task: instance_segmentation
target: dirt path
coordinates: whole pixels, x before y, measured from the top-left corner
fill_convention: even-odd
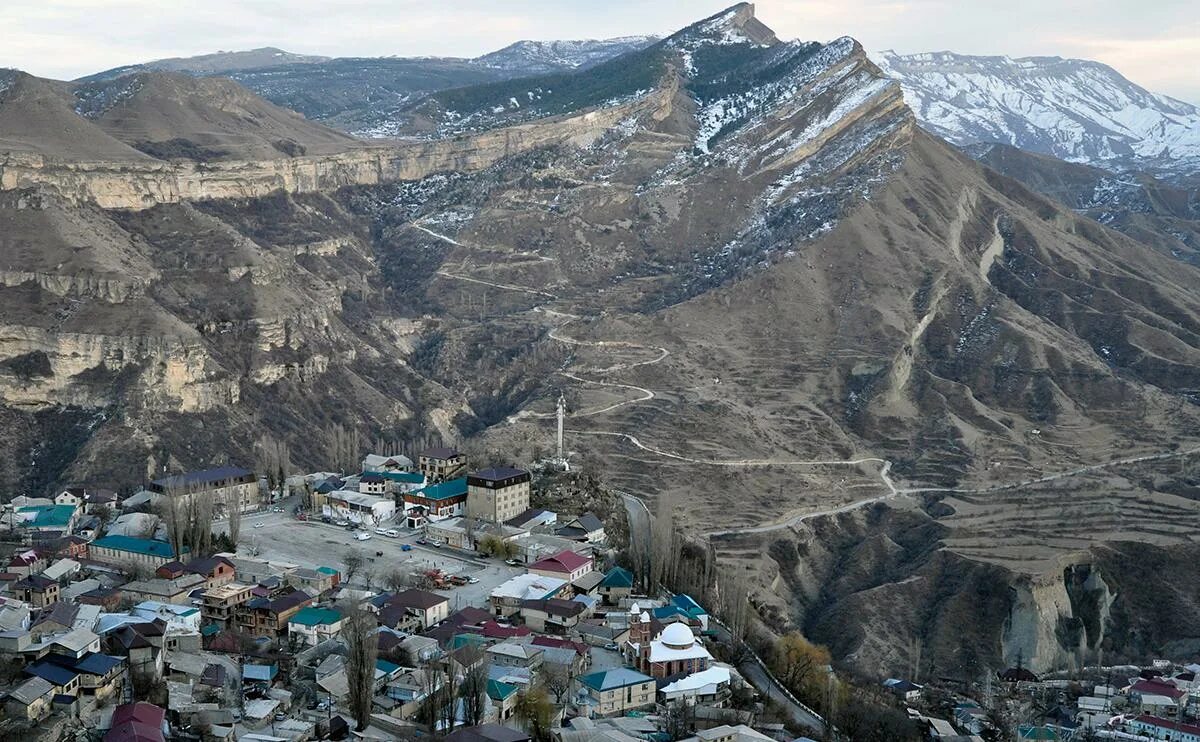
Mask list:
[[[1185,457],[1200,453],[1200,447],[1179,451],[1133,457],[1095,464],[1027,480],[980,488],[897,487],[890,474],[893,462],[877,457],[825,460],[779,459],[706,459],[687,456],[642,443],[634,434],[618,431],[567,429],[573,435],[614,437],[622,439],[643,451],[660,457],[699,465],[742,468],[773,466],[789,467],[856,466],[871,463],[879,464],[878,478],[886,491],[882,494],[827,509],[796,514],[768,524],[707,532],[707,536],[761,533],[790,528],[811,519],[848,512],[873,504],[922,493],[985,494],[1052,482],[1123,465]],[[581,316],[539,306],[533,309],[550,317],[560,317],[566,320],[547,333],[550,339],[572,346],[657,351],[656,357],[647,360],[619,363],[600,369],[580,369],[582,373],[608,373],[661,363],[671,355],[667,348],[616,340],[582,340],[562,335],[561,330]],[[585,378],[563,369],[561,375],[576,382],[636,392],[638,396],[598,408],[570,413],[570,418],[586,418],[655,399],[655,391],[634,385]],[[439,270],[439,276],[556,299],[556,295],[541,290],[483,280]],[[1003,250],[1003,240],[997,228],[995,238],[984,251],[979,268],[981,276],[986,280],[988,270]],[[542,419],[555,417],[555,413],[542,413],[523,410],[510,417],[510,422],[527,418]],[[413,223],[413,227],[457,246],[472,247]],[[912,340],[918,340],[927,326],[932,309],[914,330]]]

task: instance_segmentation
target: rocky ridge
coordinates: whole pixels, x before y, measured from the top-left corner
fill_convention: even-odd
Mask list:
[[[1053,57],[1018,58],[973,56],[944,52],[903,55],[886,50],[873,56],[884,72],[903,85],[908,103],[926,128],[956,145],[997,142],[1072,162],[1084,163],[1111,170],[1141,169],[1170,176],[1194,173],[1200,164],[1200,110],[1193,105],[1145,90],[1106,65],[1091,61]]]

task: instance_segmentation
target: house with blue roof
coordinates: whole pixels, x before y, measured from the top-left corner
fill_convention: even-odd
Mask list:
[[[270,686],[274,681],[278,673],[278,667],[274,664],[247,664],[243,666],[243,683],[256,684]]]
[[[45,660],[43,660],[35,664],[26,666],[23,671],[28,675],[40,678],[50,683],[54,687],[55,695],[66,695],[75,696],[79,691],[81,683],[81,674],[70,668],[60,666]]]
[[[328,608],[321,608],[314,606],[307,606],[302,608],[288,619],[287,628],[288,636],[296,638],[300,644],[308,646],[315,646],[320,643],[338,636],[342,628],[344,618],[339,611]]]
[[[632,669],[622,667],[596,671],[580,677],[579,681],[585,692],[581,695],[579,703],[580,711],[588,716],[616,716],[655,705],[656,683],[654,678]]]
[[[652,616],[661,623],[681,622],[693,627],[697,627],[701,630],[708,630],[708,614],[694,599],[684,594],[675,595],[665,606],[652,609]]]
[[[78,506],[69,504],[53,504],[49,505],[32,505],[16,508],[14,520],[20,528],[41,532],[51,532],[67,534],[73,531],[83,511]]]
[[[131,563],[148,566],[154,570],[167,563],[176,560],[179,556],[171,544],[164,541],[120,535],[109,535],[93,541],[89,547],[89,555],[93,560],[115,565],[123,565]],[[183,551],[186,555],[190,551],[186,546]]]
[[[630,571],[621,567],[614,567],[604,575],[597,588],[597,592],[606,604],[613,605],[619,604],[621,599],[628,597],[633,593],[634,577]]]
[[[438,521],[460,516],[464,514],[468,497],[468,486],[466,478],[460,478],[422,487],[410,492],[406,492],[402,495],[407,527],[418,528],[423,526],[429,521]]]
[[[489,678],[487,682],[486,692],[497,714],[498,721],[502,723],[512,717],[516,706],[519,688],[516,684],[512,684]]]
[[[114,696],[122,690],[127,678],[127,663],[125,658],[92,652],[78,658],[60,654],[49,654],[43,659],[47,662],[75,673],[79,679],[78,690],[80,695],[100,700]]]

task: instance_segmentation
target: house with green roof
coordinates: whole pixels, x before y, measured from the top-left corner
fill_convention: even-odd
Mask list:
[[[619,604],[620,600],[629,596],[633,592],[634,576],[630,571],[620,567],[615,567],[604,575],[598,586],[597,591],[606,604],[614,605]]]
[[[115,565],[135,564],[147,566],[154,570],[163,565],[179,558],[171,544],[164,541],[120,535],[109,535],[93,541],[89,546],[89,557],[93,560]],[[182,553],[187,554],[190,550],[185,546]]]
[[[78,506],[67,504],[59,505],[34,505],[17,508],[14,519],[21,528],[42,532],[53,532],[70,533],[75,527],[82,512]]]
[[[513,715],[516,705],[518,695],[518,686],[516,685],[489,678],[487,682],[486,692],[498,716],[498,721],[502,723],[507,720]]]
[[[402,495],[405,514],[408,528],[420,528],[429,521],[438,521],[460,516],[465,512],[468,491],[467,478],[461,478],[426,486]]]
[[[288,619],[287,630],[288,636],[304,646],[315,646],[322,642],[339,636],[343,625],[344,616],[337,610],[312,606],[307,606],[301,609]]]
[[[597,671],[580,677],[579,681],[586,692],[583,702],[592,716],[619,716],[635,710],[654,706],[656,693],[656,682],[654,678],[632,669],[623,667]]]

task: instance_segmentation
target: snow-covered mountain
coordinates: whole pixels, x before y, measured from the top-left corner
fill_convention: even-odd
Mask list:
[[[557,40],[547,41],[523,40],[470,61],[495,69],[517,72],[522,75],[539,74],[564,70],[589,67],[619,55],[645,48],[659,39],[654,36],[629,36],[600,40]]]
[[[885,51],[872,55],[873,61],[902,85],[906,99],[925,128],[958,145],[986,142],[1000,142],[1067,160],[1114,169],[1141,168],[1165,174],[1195,173],[1200,167],[1200,108],[1144,89],[1106,65],[1092,61],[1046,57],[1016,58],[960,55],[948,52],[902,55]]]

